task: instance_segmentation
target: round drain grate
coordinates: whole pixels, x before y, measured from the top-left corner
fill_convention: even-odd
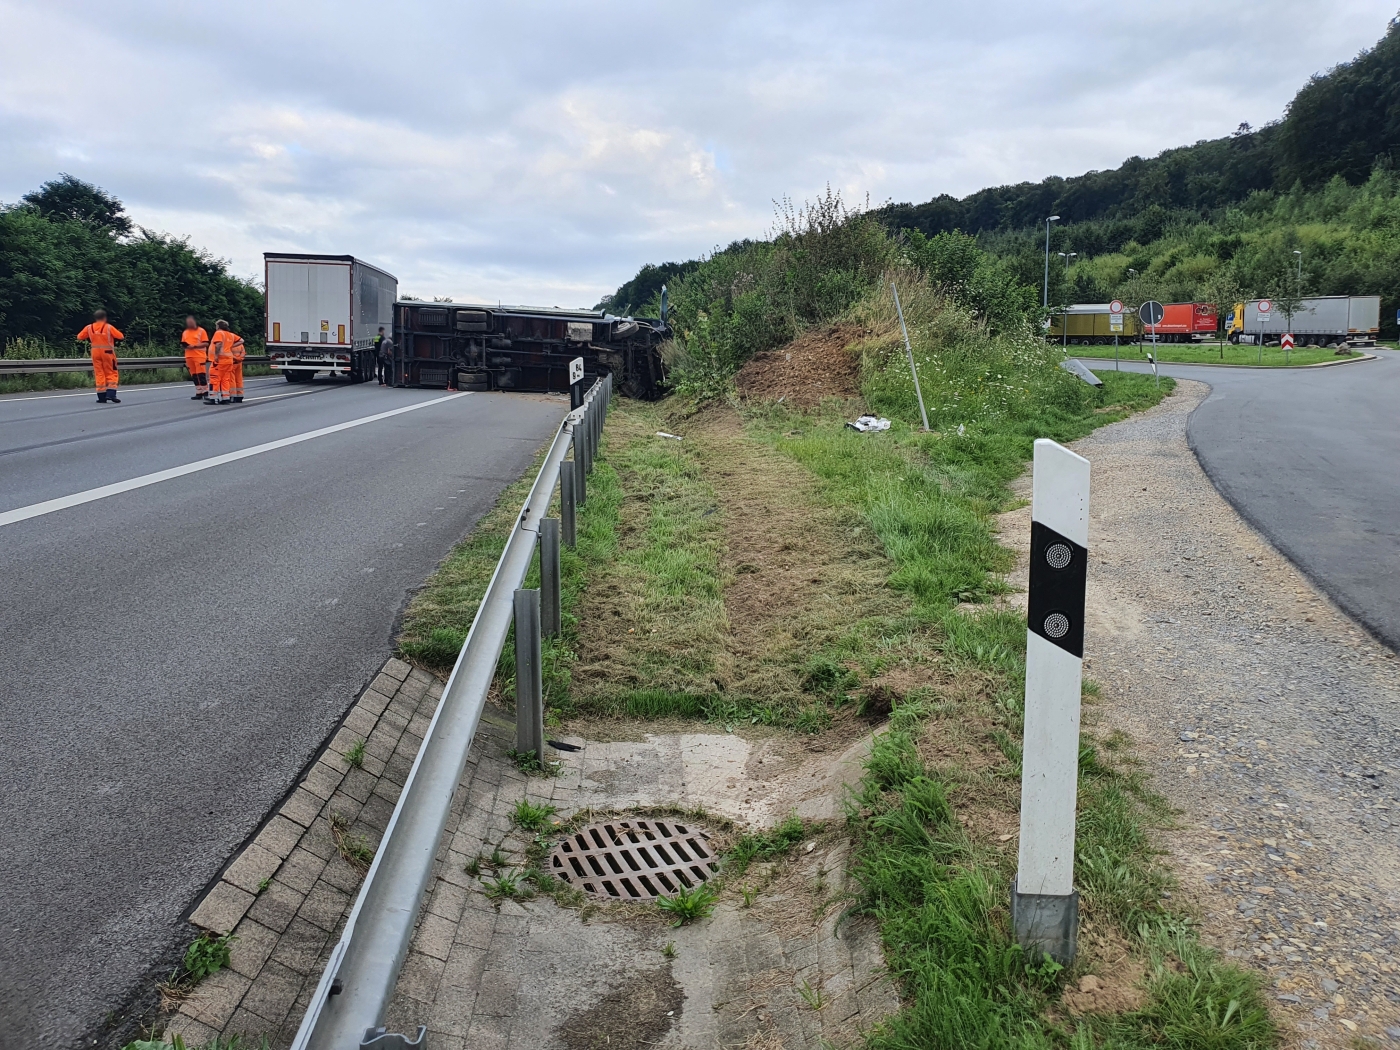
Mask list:
[[[605,899],[647,901],[707,882],[719,868],[706,831],[667,820],[645,820],[635,819],[597,823],[570,834],[552,852],[548,861],[551,874],[584,891]]]

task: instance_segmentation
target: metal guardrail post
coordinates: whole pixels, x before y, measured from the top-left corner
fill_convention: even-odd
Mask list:
[[[516,677],[516,751],[522,753],[532,753],[536,759],[542,761],[544,744],[542,694],[541,598],[539,589],[515,589],[514,594]]]
[[[582,421],[573,436],[573,451],[574,457],[572,463],[575,476],[575,494],[578,507],[582,507],[586,504],[587,490],[585,450],[586,440],[583,435],[584,425]]]
[[[563,542],[571,548],[575,547],[577,542],[576,527],[575,470],[573,463],[567,461],[561,465],[559,476],[560,494],[560,508]]]
[[[560,552],[560,520],[553,518],[546,518],[540,521],[540,604],[541,628],[545,637],[558,637],[562,629],[562,606]]]

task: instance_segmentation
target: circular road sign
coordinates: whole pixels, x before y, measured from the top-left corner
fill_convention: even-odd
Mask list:
[[[1143,324],[1154,326],[1160,324],[1164,316],[1164,307],[1159,301],[1148,301],[1139,306],[1138,315]]]
[[[1124,310],[1124,305],[1120,300],[1114,299],[1109,305],[1109,311],[1113,314],[1121,314]]]
[[[1262,314],[1266,314],[1270,312],[1272,308],[1272,304],[1270,300],[1265,299],[1258,301],[1258,311]]]

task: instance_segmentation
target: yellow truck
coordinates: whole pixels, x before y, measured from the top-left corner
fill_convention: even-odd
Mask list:
[[[1139,336],[1141,328],[1137,315],[1126,310],[1121,314],[1122,322],[1121,328],[1113,328],[1109,304],[1078,304],[1070,305],[1052,314],[1047,335],[1047,341],[1079,345],[1112,344],[1115,335],[1122,341],[1133,341]]]

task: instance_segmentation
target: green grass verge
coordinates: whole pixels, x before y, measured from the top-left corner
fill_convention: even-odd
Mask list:
[[[965,613],[958,604],[985,600],[1002,588],[996,576],[1013,562],[992,531],[992,515],[1008,506],[1007,483],[1023,471],[1036,436],[1067,442],[1156,402],[1172,388],[1167,379],[1157,391],[1150,376],[1108,372],[1103,387],[1079,405],[1025,397],[999,410],[988,397],[971,413],[960,398],[931,382],[935,435],[912,426],[909,375],[887,366],[867,371],[866,400],[895,410],[893,430],[865,436],[843,428],[839,419],[768,410],[754,417],[753,430],[813,471],[831,502],[857,510],[881,540],[891,562],[890,585],[912,597],[912,618],[938,638],[949,671],[984,683],[976,695],[938,702],[935,690],[904,698],[872,753],[850,818],[856,841],[852,866],[863,891],[859,907],[879,920],[888,964],[900,985],[905,1008],[867,1037],[872,1048],[947,1047],[1267,1047],[1278,1041],[1256,977],[1199,945],[1187,917],[1169,910],[1164,894],[1173,881],[1152,843],[1152,828],[1168,819],[1167,809],[1115,739],[1082,741],[1076,878],[1088,919],[1122,932],[1146,960],[1143,1004],[1127,1013],[1073,1018],[1049,1010],[1069,975],[1047,960],[1027,959],[1010,935],[1008,902],[1015,856],[969,833],[953,815],[960,801],[1005,791],[1018,780],[1023,711],[1025,626],[1022,614],[987,608]],[[921,734],[950,735],[969,723],[985,724],[1006,760],[980,770],[953,761],[932,768],[916,747]]]
[[[1295,367],[1361,356],[1362,351],[1353,351],[1348,355],[1338,356],[1334,350],[1323,348],[1298,348],[1286,354],[1281,348],[1209,343],[1190,344],[1159,344],[1155,352],[1158,362],[1221,364],[1273,367]],[[1071,346],[1067,348],[1070,357],[1114,360],[1114,347],[1101,345]],[[1129,344],[1119,347],[1119,360],[1147,362],[1146,354],[1153,352],[1150,345]]]

